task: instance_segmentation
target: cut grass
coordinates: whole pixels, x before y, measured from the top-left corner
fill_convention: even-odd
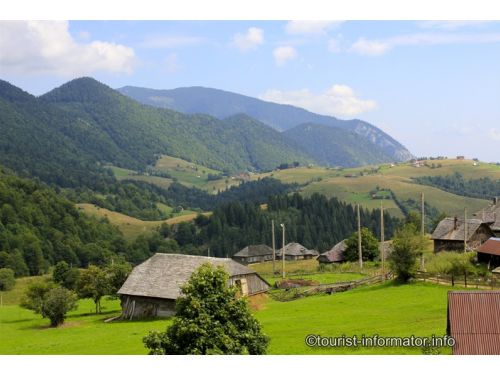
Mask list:
[[[377,348],[350,348],[346,347],[332,348],[310,348],[304,342],[306,335],[313,334],[329,337],[373,335],[377,334],[386,337],[409,337],[413,335],[420,337],[441,336],[446,333],[446,312],[448,287],[421,283],[397,286],[390,282],[384,284],[351,290],[347,292],[330,295],[319,295],[287,302],[269,301],[264,308],[254,313],[262,325],[263,329],[271,338],[268,354],[422,354],[421,349],[400,347],[392,348],[383,347]],[[448,347],[441,351],[446,354],[452,353]]]
[[[300,275],[302,274],[287,276],[286,277],[287,280],[299,279],[306,280],[316,281],[322,284],[330,284],[342,282],[358,280],[367,277],[367,275],[356,273],[333,273],[323,272],[325,273],[307,274]],[[273,276],[263,276],[270,285],[274,286],[276,281],[283,280],[280,276],[271,277]]]
[[[326,336],[378,335],[398,337],[444,335],[446,328],[447,291],[452,288],[446,286],[420,283],[398,286],[389,281],[381,285],[360,288],[342,293],[309,297],[287,302],[279,302],[267,297],[253,302],[255,306],[254,316],[261,322],[263,330],[271,339],[268,354],[421,354],[420,348],[309,348],[304,341],[307,334],[315,334]],[[143,347],[142,338],[151,330],[164,331],[172,320],[119,321],[104,323],[105,319],[120,314],[119,300],[103,300],[103,314],[93,315],[94,305],[91,300],[80,300],[78,310],[70,313],[64,326],[59,328],[48,328],[48,321],[29,311],[14,305],[0,307],[0,321],[2,336],[0,343],[0,354],[146,354],[147,350]],[[443,353],[451,353],[448,348]]]
[[[92,204],[77,204],[77,207],[82,210],[87,214],[99,218],[107,218],[111,224],[117,226],[127,239],[135,239],[138,235],[149,233],[159,227],[162,223],[175,224],[182,222],[194,220],[198,214],[198,213],[191,211],[183,211],[178,216],[162,221],[145,221],[129,216],[102,208]],[[209,215],[211,213],[202,213],[205,215]]]

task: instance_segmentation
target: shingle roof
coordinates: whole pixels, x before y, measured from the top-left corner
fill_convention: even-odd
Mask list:
[[[177,299],[181,292],[180,289],[188,280],[193,272],[204,263],[209,263],[215,266],[223,266],[230,276],[251,274],[255,274],[256,272],[247,267],[240,264],[231,259],[197,256],[178,254],[160,254],[158,253],[134,268],[125,282],[118,292],[120,294],[172,299]]]
[[[346,249],[347,245],[346,244],[346,240],[342,240],[342,241],[333,246],[331,249],[321,254],[320,255],[321,258],[326,258],[327,261],[332,262],[341,262],[345,259],[343,254]]]
[[[496,231],[500,231],[500,202],[490,204],[488,207],[487,207],[475,213],[474,216],[486,223],[488,223],[492,229]]]
[[[446,218],[441,220],[432,235],[432,239],[451,240],[464,241],[464,235],[465,227],[463,218]],[[467,240],[469,240],[474,234],[481,225],[482,221],[478,219],[467,219]],[[455,219],[456,221],[456,229],[455,226]]]
[[[241,250],[232,256],[237,257],[250,257],[259,256],[272,255],[273,253],[273,249],[268,246],[264,244],[260,244],[262,245],[250,245]]]
[[[318,256],[319,252],[315,250],[310,250],[306,248],[302,245],[301,244],[292,242],[293,243],[288,243],[285,247],[285,257],[286,255],[293,256],[298,256],[309,255]],[[277,255],[281,256],[281,253],[282,249],[278,249],[280,250],[277,250]]]
[[[448,291],[448,298],[447,327],[447,333],[457,341],[453,349],[453,354],[463,354],[500,355],[500,291]]]
[[[478,252],[483,253],[500,256],[500,238],[498,238],[492,237],[482,244],[477,251]]]

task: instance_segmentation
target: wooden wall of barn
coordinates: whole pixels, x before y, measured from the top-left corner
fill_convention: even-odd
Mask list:
[[[147,297],[126,295],[121,295],[122,319],[138,319],[152,317],[167,317],[175,315],[175,300],[169,299],[164,299]]]
[[[245,275],[239,275],[230,277],[229,282],[230,286],[235,285],[237,280],[246,280],[247,291],[243,290],[243,294],[252,295],[264,292],[266,292],[269,288],[268,284],[264,281],[256,274],[249,274]]]

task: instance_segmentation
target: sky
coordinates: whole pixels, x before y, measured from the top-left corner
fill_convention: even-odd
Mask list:
[[[489,162],[500,162],[500,40],[500,22],[476,21],[96,21],[0,21],[0,78],[36,95],[40,95],[76,77],[91,76],[114,88],[129,85],[161,89],[192,86],[213,87],[275,102],[295,105],[314,112],[344,119],[358,118],[374,124],[402,143],[416,156],[463,155]]]

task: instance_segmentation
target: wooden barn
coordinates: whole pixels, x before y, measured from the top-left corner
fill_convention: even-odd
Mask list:
[[[310,259],[315,258],[319,256],[319,252],[315,250],[310,250],[306,248],[301,244],[292,242],[293,243],[288,243],[285,247],[284,251],[285,255],[285,260],[295,260]],[[276,253],[276,259],[282,259],[282,249],[278,249]]]
[[[500,291],[449,291],[448,296],[447,319],[447,334],[455,339],[455,344],[452,350],[453,354],[458,355],[500,355]]]
[[[230,259],[174,254],[156,254],[150,258],[134,268],[125,282],[118,292],[121,300],[122,312],[122,318],[127,319],[151,317],[167,317],[175,314],[175,302],[181,293],[180,289],[188,280],[193,272],[199,268],[202,264],[209,263],[215,266],[222,266],[229,274],[229,285],[235,285],[240,288],[242,295],[250,296],[265,292],[269,289],[270,285],[253,270]]]
[[[241,250],[232,256],[232,259],[240,263],[245,264],[257,263],[262,262],[269,261],[273,260],[273,249],[268,246],[264,244],[259,245],[250,245]]]
[[[434,252],[438,252],[443,250],[448,251],[464,251],[464,240],[466,241],[468,250],[476,250],[485,242],[494,235],[489,225],[482,222],[482,220],[476,219],[467,219],[466,226],[463,218],[453,217],[455,218],[446,218],[440,221],[433,233],[432,238],[434,242]]]
[[[478,262],[488,265],[488,269],[493,269],[500,266],[500,238],[492,237],[480,246],[477,250],[477,254]]]
[[[344,253],[346,249],[347,245],[345,240],[342,241],[338,243],[329,250],[325,252],[320,254],[318,258],[318,262],[323,264],[336,263],[340,263],[344,261]]]

